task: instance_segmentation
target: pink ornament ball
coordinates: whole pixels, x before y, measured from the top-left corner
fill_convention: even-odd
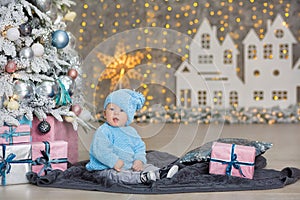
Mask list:
[[[76,79],[78,75],[78,74],[77,70],[73,69],[70,69],[68,72],[68,76],[72,78],[72,79]]]
[[[11,60],[9,61],[8,61],[7,65],[5,67],[5,71],[9,73],[14,73],[16,71],[17,67],[16,63],[14,62],[16,61]]]
[[[81,106],[77,104],[73,105],[72,104],[71,111],[75,113],[76,116],[79,116],[82,110]]]

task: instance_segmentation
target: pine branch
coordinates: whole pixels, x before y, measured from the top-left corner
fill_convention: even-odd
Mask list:
[[[13,86],[12,81],[13,81],[12,77],[8,76],[10,75],[4,74],[0,74],[0,95],[1,97],[6,96],[12,96],[13,94]]]
[[[20,123],[19,122],[11,113],[3,112],[3,110],[0,110],[0,126],[3,126],[4,124],[5,123],[9,125],[15,126],[19,126]]]
[[[0,67],[4,67],[7,63],[7,57],[3,55],[0,55]],[[1,43],[0,45],[1,47]]]
[[[35,6],[28,2],[24,0],[21,0],[21,4],[23,4],[25,9],[26,9],[29,15],[30,15],[30,12],[31,14],[33,9],[34,11],[37,15],[38,15],[40,19],[44,20],[49,23],[50,26],[52,24],[51,21],[50,17],[46,16],[48,15],[42,12]]]
[[[53,1],[54,3],[57,7],[57,8],[62,9],[63,6],[71,7],[72,5],[76,5],[76,3],[74,1],[70,0],[55,0]]]
[[[3,51],[4,55],[8,56],[15,57],[17,53],[16,54],[16,49],[14,45],[11,41],[5,40],[4,38],[0,37],[0,52]]]
[[[50,70],[51,68],[51,67],[48,62],[43,58],[45,57],[34,57],[32,61],[31,62],[31,69],[36,73],[44,72],[42,73],[44,73]]]
[[[27,73],[24,71],[19,71],[14,74],[15,78],[20,80],[27,81],[29,80],[38,82],[47,81],[54,81],[54,78],[46,75],[44,74],[31,74]]]

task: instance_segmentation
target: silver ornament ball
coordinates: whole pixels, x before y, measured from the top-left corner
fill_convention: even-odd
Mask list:
[[[27,81],[18,80],[14,81],[14,86],[13,91],[15,95],[17,95],[19,100],[26,100],[31,98],[35,93],[35,87],[33,83],[34,82],[28,81]]]
[[[37,94],[41,96],[52,98],[53,97],[57,94],[58,90],[58,86],[55,82],[51,81],[45,81],[41,83],[36,86],[36,94]]]
[[[19,57],[22,59],[29,59],[33,58],[34,54],[33,49],[32,51],[31,47],[25,47],[21,49],[19,53]]]
[[[52,2],[51,0],[31,0],[32,3],[39,9],[44,12],[48,12],[46,11],[50,10]]]

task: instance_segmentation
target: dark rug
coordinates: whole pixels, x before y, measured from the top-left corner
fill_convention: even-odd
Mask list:
[[[124,184],[112,182],[111,180],[100,177],[96,171],[90,172],[85,169],[85,165],[88,161],[83,161],[71,166],[66,171],[56,170],[48,172],[47,175],[39,177],[36,173],[31,172],[26,175],[30,183],[42,187],[48,187],[97,191],[119,193],[142,194],[166,194],[179,193],[202,192],[244,191],[247,190],[265,190],[282,188],[287,185],[295,183],[300,177],[300,169],[292,167],[287,167],[281,170],[265,169],[267,162],[266,158],[262,156],[257,156],[255,163],[255,171],[253,179],[248,179],[223,175],[213,175],[208,173],[209,162],[203,162],[195,163],[188,165],[179,163],[176,156],[164,152],[154,151],[148,151],[147,154],[148,163],[153,164],[161,168],[166,172],[173,164],[177,164],[180,166],[180,170],[171,179],[163,178],[149,185],[137,184]]]

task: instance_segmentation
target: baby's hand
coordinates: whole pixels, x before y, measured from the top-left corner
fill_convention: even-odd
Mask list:
[[[121,168],[124,166],[124,162],[122,160],[118,159],[114,166],[114,169],[119,172],[120,170],[121,172]]]
[[[143,169],[144,164],[143,163],[141,160],[135,160],[132,166],[133,171],[142,171]]]

